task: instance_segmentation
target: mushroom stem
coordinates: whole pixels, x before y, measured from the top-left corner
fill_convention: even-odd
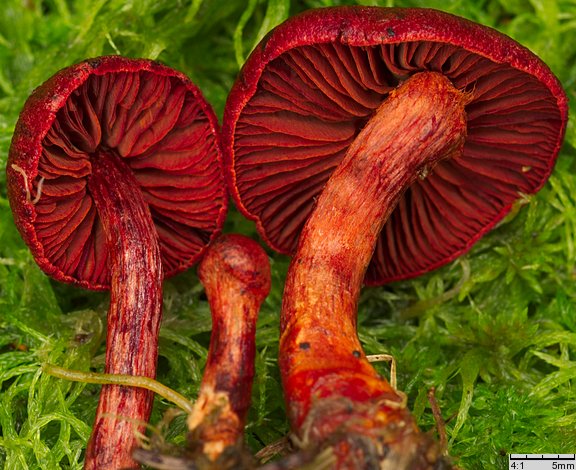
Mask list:
[[[291,426],[304,445],[321,446],[332,445],[339,463],[337,468],[364,468],[370,462],[381,462],[381,468],[426,468],[427,460],[436,458],[434,446],[418,429],[406,407],[404,395],[394,389],[368,362],[357,336],[356,319],[358,300],[364,277],[380,231],[405,190],[418,177],[425,177],[440,160],[460,156],[466,133],[465,107],[469,96],[454,88],[448,79],[435,72],[422,72],[411,77],[390,94],[352,144],[342,162],[328,181],[300,236],[298,248],[289,268],[284,294],[281,320],[280,367]]]
[[[254,373],[256,323],[260,307],[270,290],[270,268],[267,255],[257,242],[242,235],[225,235],[216,240],[208,249],[199,266],[199,277],[205,288],[212,314],[212,332],[209,352],[197,402],[188,419],[189,439],[193,450],[198,450],[202,457],[206,457],[212,462],[218,462],[218,458],[224,454],[226,463],[222,462],[214,468],[239,468],[240,462],[231,457],[241,458],[244,426],[251,399],[251,392]]]
[[[105,372],[111,374],[123,374],[144,376],[154,378],[156,373],[158,338],[162,308],[162,288],[163,272],[157,235],[150,212],[133,174],[122,160],[112,152],[101,152],[91,159],[93,173],[88,182],[88,190],[92,195],[102,223],[109,252],[109,266],[111,273],[111,295],[108,322]],[[114,385],[103,385],[101,393],[93,430],[87,450],[85,464],[86,469],[109,469],[140,468],[130,454],[136,445],[136,431],[143,432],[150,415],[153,401],[152,392],[138,388]]]

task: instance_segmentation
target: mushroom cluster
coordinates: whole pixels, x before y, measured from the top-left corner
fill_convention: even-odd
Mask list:
[[[274,250],[293,256],[287,275],[280,322],[279,365],[291,429],[309,456],[329,449],[336,469],[418,469],[444,467],[442,449],[427,435],[420,432],[402,394],[371,366],[357,335],[356,315],[361,287],[408,279],[445,265],[467,251],[508,213],[520,195],[538,192],[551,173],[563,139],[567,118],[567,99],[558,80],[541,60],[518,43],[494,30],[437,10],[409,8],[340,7],[310,10],[276,27],[251,53],[229,95],[224,114],[221,140],[216,116],[195,85],[181,73],[152,61],[111,56],[88,60],[57,73],[29,96],[16,127],[7,166],[8,193],[16,224],[40,267],[56,279],[86,288],[111,291],[106,352],[106,373],[155,376],[164,277],[183,271],[201,259],[199,274],[211,303],[213,326],[209,356],[197,403],[188,421],[193,458],[208,466],[244,466],[241,444],[254,371],[255,324],[259,308],[270,288],[268,257],[256,243],[236,234],[218,238],[228,206],[226,183],[238,209],[256,224],[261,236]],[[103,387],[85,468],[136,468],[134,421],[147,422],[153,401],[150,391],[110,384]]]

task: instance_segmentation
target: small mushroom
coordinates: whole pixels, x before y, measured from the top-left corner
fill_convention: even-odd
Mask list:
[[[567,116],[567,99],[558,80],[541,60],[516,42],[494,30],[439,11],[423,9],[340,7],[308,11],[279,25],[253,51],[228,97],[222,131],[227,176],[235,203],[246,216],[255,221],[264,240],[280,252],[294,255],[288,272],[281,315],[280,368],[291,427],[303,446],[332,449],[340,468],[425,468],[440,460],[438,448],[419,432],[405,405],[404,397],[374,370],[364,355],[356,332],[356,311],[362,282],[375,285],[416,276],[446,264],[466,251],[509,212],[518,195],[538,192],[551,173],[563,139]]]
[[[231,234],[222,236],[211,245],[199,265],[198,272],[206,291],[212,314],[212,331],[208,357],[198,397],[193,410],[188,417],[189,439],[192,449],[198,451],[199,459],[206,459],[220,469],[236,469],[241,467],[244,458],[243,441],[244,426],[250,404],[252,386],[255,370],[255,343],[256,323],[260,307],[270,290],[270,268],[268,256],[257,242],[245,236]]]
[[[152,468],[234,470],[253,467],[252,459],[244,449],[243,441],[244,427],[251,399],[252,384],[255,372],[255,342],[256,324],[261,304],[269,293],[271,280],[269,259],[261,246],[253,240],[243,235],[227,234],[218,238],[210,245],[198,267],[198,273],[208,298],[212,316],[212,331],[207,361],[198,397],[188,416],[189,447],[175,455],[160,453],[156,450],[136,449],[134,455],[138,461]]]
[[[110,289],[105,373],[155,377],[157,350],[162,301],[162,280],[191,266],[203,253],[206,246],[219,232],[227,210],[227,199],[224,187],[216,117],[196,86],[181,73],[152,61],[109,56],[86,61],[60,71],[33,92],[25,104],[14,133],[7,168],[8,194],[16,225],[40,267],[54,279],[97,290]],[[112,469],[138,467],[130,454],[135,442],[135,427],[142,432],[151,412],[153,394],[145,390],[106,384],[102,389],[94,427],[86,455],[85,468]]]

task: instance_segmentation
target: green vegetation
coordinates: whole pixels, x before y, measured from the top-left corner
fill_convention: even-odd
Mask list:
[[[558,164],[549,183],[459,261],[417,280],[364,290],[360,311],[361,338],[368,353],[390,353],[398,360],[398,386],[407,392],[410,405],[423,429],[434,429],[434,421],[426,395],[432,385],[447,426],[450,453],[463,469],[506,468],[506,453],[576,453],[576,299],[576,127],[571,122]],[[85,58],[111,53],[158,59],[188,74],[199,86],[221,117],[227,93],[244,58],[260,37],[288,16],[307,8],[352,2],[341,0],[3,0],[0,9],[0,168],[5,168],[10,141],[20,108],[31,91],[57,70]],[[102,370],[107,294],[89,292],[50,281],[36,265],[15,228],[6,196],[4,170],[0,174],[0,467],[7,469],[80,469],[100,386],[68,382],[42,373],[43,361],[78,370]],[[358,0],[363,4],[437,7],[497,28],[529,47],[547,62],[563,83],[573,103],[576,99],[576,0]],[[209,308],[193,269],[165,282],[165,315],[160,346],[159,381],[191,399],[195,398],[207,352],[210,327]],[[259,320],[257,377],[247,439],[254,452],[287,433],[276,363],[279,309],[288,259],[272,254],[273,288]],[[166,443],[184,444],[186,420],[180,415],[161,434]],[[254,226],[232,211],[225,230],[255,235]],[[152,423],[159,424],[171,404],[157,398]]]

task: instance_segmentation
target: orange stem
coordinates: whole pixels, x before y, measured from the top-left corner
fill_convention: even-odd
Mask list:
[[[397,452],[407,454],[419,447],[416,425],[405,407],[403,395],[395,390],[375,370],[366,358],[357,335],[356,318],[358,300],[365,272],[371,258],[380,231],[405,190],[418,177],[424,177],[444,158],[456,158],[461,152],[466,132],[465,106],[469,97],[454,88],[447,78],[435,72],[423,72],[410,78],[390,94],[352,144],[342,162],[327,183],[300,237],[299,246],[290,266],[285,287],[281,321],[280,366],[289,416],[294,431],[305,441],[316,443],[333,439],[336,432],[349,437],[335,448],[342,468],[353,468],[352,460],[373,458],[365,453],[380,452],[391,455],[396,441],[403,441]],[[366,452],[364,448],[354,451],[351,436],[368,436],[370,445],[380,450]]]
[[[211,308],[213,325],[209,352],[197,402],[188,420],[192,441],[199,443],[205,456],[214,462],[230,446],[240,451],[243,438],[244,426],[251,399],[251,391],[254,374],[256,323],[260,307],[270,290],[270,268],[267,255],[255,241],[240,235],[225,235],[216,240],[209,248],[199,266],[199,276],[205,288]]]

